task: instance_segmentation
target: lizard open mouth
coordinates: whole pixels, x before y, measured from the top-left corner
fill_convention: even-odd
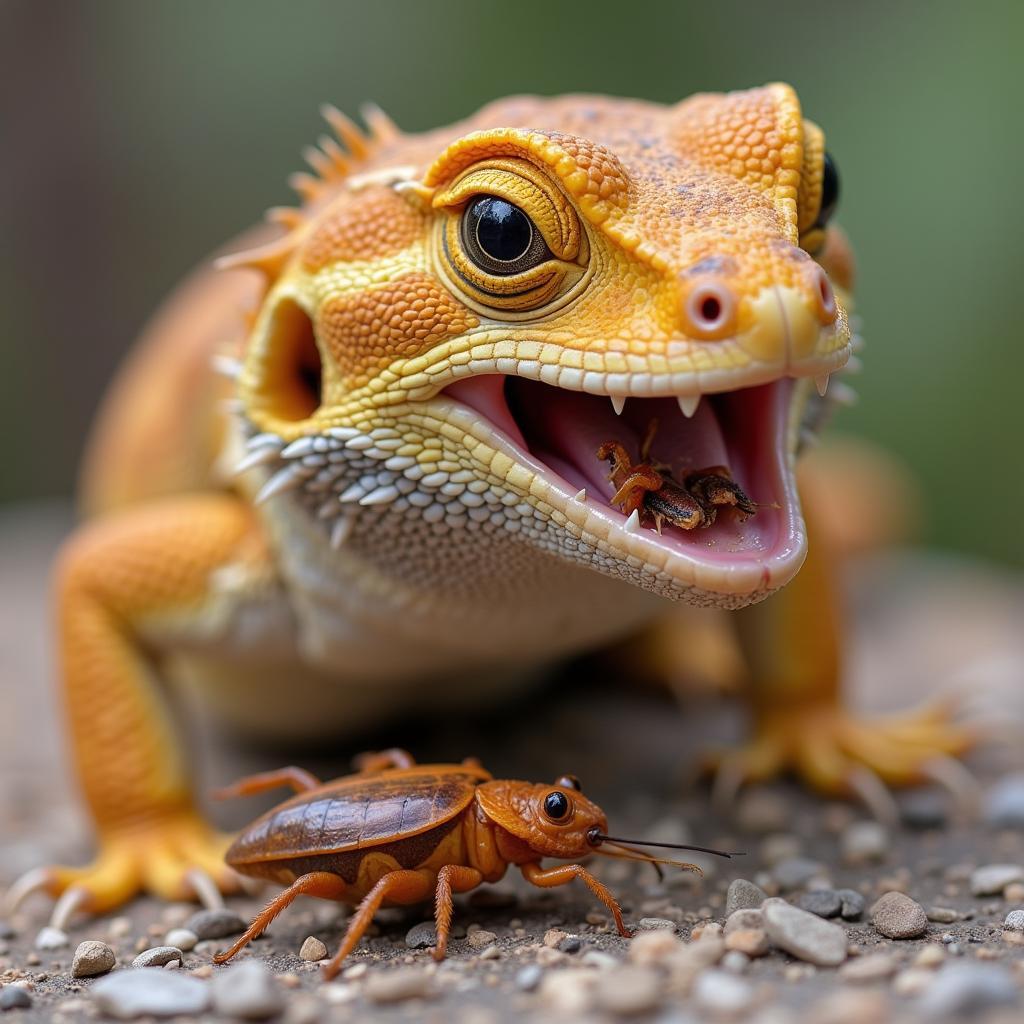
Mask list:
[[[789,379],[702,397],[695,410],[675,397],[627,398],[619,413],[609,397],[571,391],[516,376],[491,375],[470,378],[446,387],[444,395],[472,408],[519,450],[518,461],[543,478],[567,517],[581,523],[587,515],[596,517],[607,542],[705,590],[738,594],[772,589],[787,581],[800,565],[805,549],[805,535],[792,469],[792,411],[795,381]],[[664,521],[660,535],[650,514],[629,519],[612,500],[617,488],[596,451],[609,441],[621,444],[633,462],[641,462],[644,441],[653,430],[648,460],[664,477],[680,484],[694,471],[724,466],[732,479],[758,507],[749,517],[731,508],[720,509],[710,526],[685,530]]]

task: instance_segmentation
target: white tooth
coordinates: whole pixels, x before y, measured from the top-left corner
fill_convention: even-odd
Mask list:
[[[238,462],[233,469],[234,475],[239,475],[254,467],[278,460],[280,455],[277,449],[273,447],[263,447],[252,450]]]
[[[355,520],[355,516],[341,516],[336,521],[331,531],[330,540],[331,547],[336,550],[340,548],[348,538],[351,533]]]
[[[699,405],[702,396],[698,394],[689,396],[678,396],[677,399],[679,407],[685,417],[690,418],[694,415]]]
[[[627,519],[624,525],[624,528],[627,533],[635,533],[640,529],[640,524],[638,510],[634,510]]]
[[[815,385],[819,396],[824,397],[828,388],[829,378],[828,372],[815,377]]]
[[[612,405],[616,415],[621,415],[625,405],[626,397],[624,396],[618,396],[612,395],[610,397]]]
[[[389,503],[395,500],[400,496],[397,488],[391,485],[378,487],[360,499],[359,504],[365,506],[383,504]]]
[[[242,364],[238,359],[222,353],[214,355],[211,361],[211,365],[215,372],[231,379],[235,379],[239,377],[242,369]]]
[[[582,502],[585,502],[587,497],[586,490],[585,488],[581,488],[574,496],[574,500]]]
[[[254,499],[254,504],[259,505],[274,496],[296,487],[309,475],[295,466],[287,466],[269,479],[260,490]]]

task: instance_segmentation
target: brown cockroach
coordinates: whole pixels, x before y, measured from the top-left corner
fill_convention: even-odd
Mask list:
[[[669,467],[650,463],[650,449],[657,427],[657,420],[652,420],[641,448],[640,463],[634,465],[622,444],[612,441],[604,443],[598,450],[595,457],[610,464],[610,479],[617,489],[609,502],[620,507],[624,515],[628,516],[635,511],[646,518],[652,519],[659,534],[664,521],[685,530],[708,527],[714,524],[719,507],[732,507],[745,517],[755,514],[758,507],[733,480],[727,467],[715,466],[689,473],[681,485],[669,475]]]
[[[562,776],[552,785],[495,779],[477,763],[417,765],[406,751],[390,750],[357,760],[358,773],[324,783],[300,768],[290,767],[245,778],[217,795],[222,797],[254,794],[289,784],[297,795],[264,814],[238,836],[226,855],[227,864],[240,873],[286,885],[231,947],[213,958],[223,964],[257,936],[300,894],[358,904],[339,950],[323,970],[326,978],[334,977],[382,905],[406,905],[434,899],[437,940],[433,958],[445,958],[453,909],[452,895],[497,881],[515,864],[530,883],[546,889],[580,879],[611,912],[620,936],[631,936],[611,891],[578,863],[542,868],[542,857],[575,860],[593,853],[652,864],[666,864],[701,873],[698,866],[654,857],[631,844],[694,850],[728,857],[733,855],[697,847],[621,839],[607,835],[607,820],[601,809],[583,795],[574,776]]]

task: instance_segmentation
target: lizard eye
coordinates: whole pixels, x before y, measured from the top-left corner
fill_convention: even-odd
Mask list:
[[[822,175],[822,192],[821,203],[814,227],[819,228],[824,228],[832,217],[838,204],[840,191],[840,184],[837,166],[830,154],[826,151],[824,155]]]
[[[529,217],[517,206],[504,199],[493,196],[481,196],[468,205],[462,217],[462,236],[463,244],[473,261],[486,272],[506,276],[529,270],[552,257],[549,248]]]

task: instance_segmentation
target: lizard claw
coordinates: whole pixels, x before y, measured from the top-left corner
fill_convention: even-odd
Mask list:
[[[210,909],[223,906],[221,894],[239,890],[238,877],[222,862],[228,839],[218,834],[195,814],[188,812],[149,822],[144,828],[107,832],[101,835],[99,855],[92,864],[79,868],[57,866],[32,869],[10,887],[4,901],[6,912],[11,912],[33,893],[43,890],[56,899],[50,922],[62,929],[77,911],[100,913],[114,909],[144,891],[168,900],[196,899]]]
[[[824,795],[858,797],[879,821],[892,825],[899,821],[899,811],[888,787],[912,785],[928,781],[939,783],[952,794],[956,806],[963,810],[977,805],[977,782],[955,758],[979,739],[976,731],[952,722],[952,708],[946,703],[895,718],[863,720],[832,704],[811,703],[763,714],[756,726],[754,738],[743,748],[709,759],[707,765],[713,772],[712,798],[717,807],[728,812],[744,783],[764,780],[789,769]]]

